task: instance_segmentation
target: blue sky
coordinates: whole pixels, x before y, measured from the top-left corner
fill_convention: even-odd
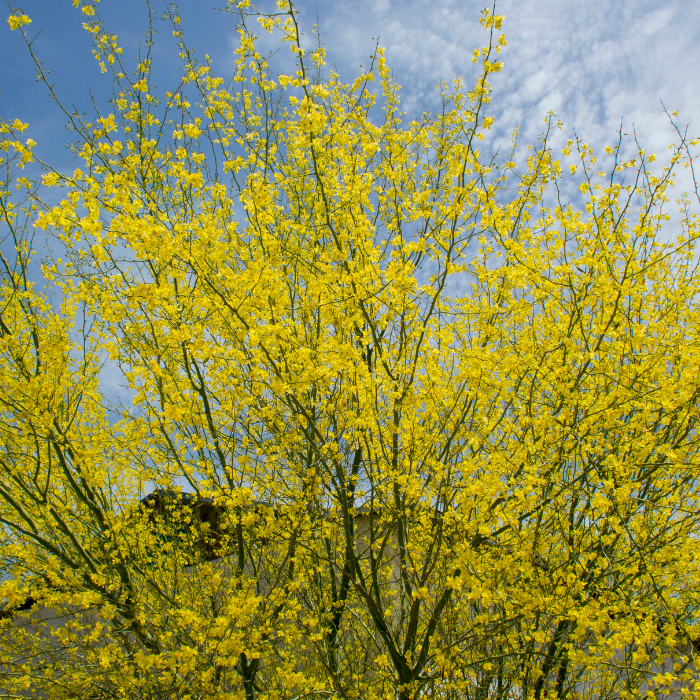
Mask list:
[[[492,139],[507,144],[513,127],[520,125],[522,142],[537,138],[548,110],[554,110],[565,126],[558,136],[560,144],[575,131],[599,153],[614,141],[622,119],[628,135],[634,129],[641,144],[662,158],[674,134],[661,105],[661,99],[670,111],[679,110],[679,122],[690,123],[690,134],[700,135],[700,94],[698,76],[700,65],[700,3],[689,0],[498,0],[497,12],[505,16],[504,28],[509,44],[502,54],[504,71],[494,76],[491,114],[496,118]],[[435,82],[464,75],[468,86],[477,77],[470,59],[473,49],[484,43],[485,35],[478,22],[485,0],[327,0],[323,3],[297,0],[301,23],[308,36],[317,17],[329,64],[337,67],[345,80],[351,80],[372,53],[376,37],[384,47],[409,116],[435,104]],[[88,112],[93,97],[105,112],[112,87],[91,56],[91,40],[81,26],[84,17],[66,0],[22,0],[21,9],[33,19],[28,36],[36,37],[33,46],[65,103]],[[64,128],[65,118],[48,99],[46,88],[34,82],[34,69],[18,32],[11,32],[4,20],[0,24],[0,115],[7,120],[18,118],[30,124],[29,135],[38,143],[37,152],[60,167],[69,167],[70,157],[62,147],[69,139]],[[201,57],[207,52],[213,59],[215,72],[225,75],[230,71],[236,35],[234,18],[214,9],[218,0],[182,0],[179,4],[187,39]],[[143,0],[101,0],[99,8],[109,30],[117,34],[127,57],[135,57],[143,40],[147,17]],[[164,90],[176,83],[178,72],[177,52],[168,28],[162,24],[155,53],[159,88]],[[151,0],[157,15],[164,9],[163,0]],[[117,385],[116,374],[106,384]]]
[[[537,137],[548,109],[553,109],[566,126],[561,138],[570,136],[573,129],[597,150],[612,142],[622,119],[629,134],[633,126],[642,145],[661,155],[674,137],[660,100],[695,132],[693,119],[700,119],[700,94],[697,75],[700,68],[700,3],[678,0],[499,0],[496,11],[504,16],[508,47],[503,51],[504,71],[493,78],[494,139],[503,142],[518,123],[525,142]],[[470,56],[486,37],[478,22],[484,0],[368,0],[317,3],[308,0],[296,2],[307,35],[318,18],[322,39],[327,48],[329,63],[335,64],[349,81],[367,59],[378,36],[400,86],[405,108],[411,114],[434,103],[436,81],[464,74],[468,85],[476,78]],[[92,95],[102,104],[109,96],[109,86],[92,59],[90,39],[81,26],[83,16],[66,0],[23,0],[21,7],[32,19],[30,37],[42,30],[33,44],[65,102],[89,111]],[[63,129],[65,120],[47,99],[46,89],[34,83],[32,65],[20,37],[3,22],[0,31],[0,114],[6,119],[19,118],[31,124],[31,133],[42,153],[63,159],[62,146],[68,139]],[[199,54],[210,53],[217,71],[225,74],[230,68],[235,38],[234,18],[214,9],[218,0],[184,0],[179,3],[186,35]],[[140,0],[102,0],[99,7],[108,27],[118,35],[128,57],[136,55],[146,27],[146,5]],[[166,26],[162,25],[155,56],[162,69],[163,89],[176,74],[176,51]],[[165,3],[154,0],[151,5],[159,15]]]
[[[509,45],[503,53],[504,71],[493,78],[494,95],[492,111],[501,130],[508,132],[518,122],[526,139],[537,137],[547,110],[552,108],[564,123],[568,134],[574,128],[584,139],[599,147],[611,141],[623,118],[627,127],[634,125],[641,140],[652,150],[665,148],[672,138],[660,100],[686,121],[700,116],[700,96],[697,77],[700,66],[700,4],[683,0],[499,0],[496,11],[505,16],[504,29]],[[344,4],[345,10],[329,14],[320,21],[329,44],[340,43],[336,50],[349,60],[368,34],[380,36],[409,104],[429,99],[429,91],[437,76],[448,79],[470,70],[468,58],[473,47],[481,43],[483,34],[476,23],[481,3],[446,0],[431,3],[389,0],[368,0],[355,4]]]

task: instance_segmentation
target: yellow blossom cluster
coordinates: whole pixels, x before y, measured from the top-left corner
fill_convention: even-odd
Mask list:
[[[381,48],[366,71],[348,84],[325,66],[325,50],[306,51],[290,0],[278,0],[276,13],[260,14],[248,0],[224,7],[238,27],[235,72],[228,80],[213,75],[209,56],[200,61],[186,45],[175,6],[165,11],[183,66],[180,84],[161,94],[152,84],[152,59],[129,66],[91,1],[75,0],[94,43],[94,57],[114,82],[113,110],[90,121],[72,114],[79,167],[70,174],[41,161],[23,122],[0,122],[2,249],[0,280],[0,686],[10,697],[289,700],[305,697],[383,699],[698,697],[700,482],[700,276],[697,271],[698,201],[686,195],[673,222],[666,213],[674,172],[682,164],[692,167],[694,142],[681,133],[664,167],[640,149],[631,160],[620,141],[598,162],[590,146],[574,138],[563,150],[569,169],[550,146],[553,118],[523,164],[515,151],[501,160],[482,154],[491,73],[501,69],[502,16],[482,13],[488,44],[473,54],[481,73],[469,91],[460,80],[439,87],[442,108],[407,121]],[[254,32],[263,30],[291,49],[286,73],[276,75]],[[105,378],[117,374],[128,404],[111,401]],[[572,205],[556,197],[566,179],[581,193]],[[39,263],[37,229],[51,241]],[[40,184],[26,176],[37,161],[44,168]],[[31,20],[14,12],[7,21],[14,30]],[[52,298],[36,280],[53,284]]]

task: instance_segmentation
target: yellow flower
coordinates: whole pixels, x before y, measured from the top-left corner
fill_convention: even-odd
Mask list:
[[[9,25],[11,30],[15,30],[19,28],[23,25],[28,24],[32,21],[26,14],[18,15],[13,14],[8,17],[7,21]]]

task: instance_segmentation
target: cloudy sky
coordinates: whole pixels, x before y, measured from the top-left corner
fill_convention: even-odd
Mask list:
[[[548,109],[554,110],[565,126],[562,138],[575,131],[598,150],[613,141],[621,122],[631,135],[633,126],[642,145],[661,155],[674,137],[660,101],[671,111],[678,109],[681,122],[700,134],[700,91],[697,84],[700,65],[700,3],[679,0],[498,0],[497,12],[505,16],[504,29],[509,43],[502,55],[505,70],[493,78],[494,138],[504,140],[517,124],[525,141],[537,137]],[[484,0],[373,0],[339,1],[298,0],[301,23],[308,33],[317,20],[329,59],[349,81],[371,54],[376,37],[385,48],[409,115],[434,104],[434,83],[463,75],[469,85],[476,77],[470,55],[482,43],[486,37],[478,22]],[[107,97],[109,88],[92,59],[89,39],[81,28],[82,17],[69,0],[23,0],[22,9],[33,19],[30,36],[40,32],[33,49],[44,62],[65,101],[89,110],[91,95],[99,101]],[[61,129],[65,120],[46,100],[46,90],[33,81],[33,70],[19,36],[4,23],[0,31],[0,115],[29,121],[41,148],[58,156],[57,149],[68,140]],[[233,17],[215,10],[216,0],[183,0],[179,4],[187,37],[200,54],[210,53],[220,74],[230,69],[235,34]],[[108,26],[118,35],[127,55],[136,55],[146,24],[145,4],[139,0],[102,0],[99,6]],[[176,71],[175,49],[163,25],[156,54],[165,80]],[[161,0],[152,0],[152,6],[159,13]]]
[[[504,28],[509,46],[503,51],[504,71],[493,78],[493,111],[501,130],[508,132],[518,123],[524,136],[534,139],[541,129],[546,111],[554,109],[569,133],[574,129],[593,145],[610,143],[622,120],[629,129],[633,124],[641,141],[651,149],[664,149],[673,137],[660,101],[671,110],[679,109],[681,121],[700,117],[700,92],[697,85],[700,66],[700,4],[676,0],[498,0],[497,12],[505,16]],[[367,36],[379,36],[410,105],[427,99],[438,76],[447,80],[460,74],[473,75],[469,58],[472,48],[482,43],[484,34],[477,22],[481,2],[449,0],[419,2],[408,0],[365,0],[359,3],[337,3],[345,9],[318,17],[328,45],[348,63],[367,43]]]
[[[514,127],[519,124],[524,142],[537,138],[548,110],[554,110],[565,126],[559,142],[576,132],[600,153],[605,145],[613,143],[621,123],[630,136],[633,128],[641,144],[662,157],[674,135],[660,101],[671,111],[678,109],[680,124],[690,123],[690,134],[700,135],[700,4],[689,0],[498,0],[497,12],[505,16],[504,28],[509,44],[502,54],[504,71],[494,76],[491,114],[495,117],[493,141],[507,143]],[[485,0],[297,0],[301,23],[308,35],[317,20],[330,63],[336,66],[344,79],[350,81],[373,52],[376,37],[385,49],[409,117],[435,104],[435,83],[462,75],[470,85],[477,77],[470,59],[473,49],[482,45],[486,36],[478,21]],[[111,90],[92,57],[90,39],[81,27],[82,15],[66,0],[22,0],[22,9],[33,19],[28,36],[34,38],[33,46],[65,104],[89,112],[92,98],[104,109]],[[48,99],[46,88],[33,81],[34,69],[20,37],[3,22],[0,28],[0,116],[28,122],[39,152],[60,167],[71,165],[63,146],[69,139],[64,129],[65,118]],[[214,9],[217,0],[181,0],[179,5],[188,42],[199,54],[210,53],[217,73],[226,75],[230,69],[235,41],[234,18]],[[102,0],[99,7],[109,29],[118,35],[127,57],[135,56],[143,40],[147,17],[143,0]],[[162,25],[154,55],[162,91],[177,83],[178,70],[177,52],[167,27]],[[163,0],[152,0],[152,5],[159,14]]]

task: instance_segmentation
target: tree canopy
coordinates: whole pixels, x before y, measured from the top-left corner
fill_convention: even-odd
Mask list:
[[[615,698],[700,696],[695,663],[700,633],[698,602],[700,332],[697,189],[679,200],[673,220],[667,212],[675,170],[693,166],[694,141],[681,129],[663,167],[641,148],[627,161],[622,134],[600,159],[577,137],[559,155],[549,144],[557,124],[550,114],[540,142],[507,153],[485,154],[491,74],[501,69],[502,17],[484,10],[485,46],[474,52],[475,86],[438,85],[440,108],[408,121],[380,47],[368,69],[348,84],[325,66],[323,46],[305,50],[292,4],[279,0],[276,13],[259,13],[248,0],[225,6],[239,37],[233,76],[224,81],[189,49],[175,7],[165,13],[180,48],[182,80],[166,92],[153,88],[152,33],[135,66],[127,60],[90,0],[76,0],[93,39],[95,57],[114,86],[112,108],[89,117],[65,109],[79,167],[70,173],[41,160],[22,122],[0,122],[2,249],[0,288],[0,566],[0,685],[4,697],[93,698],[474,698]],[[99,376],[105,364],[118,369],[128,392],[127,406],[108,400]],[[285,74],[260,48],[255,32],[268,32],[290,51]],[[30,47],[29,18],[17,9],[8,20]],[[579,184],[580,196],[569,203],[562,193],[566,180]]]

